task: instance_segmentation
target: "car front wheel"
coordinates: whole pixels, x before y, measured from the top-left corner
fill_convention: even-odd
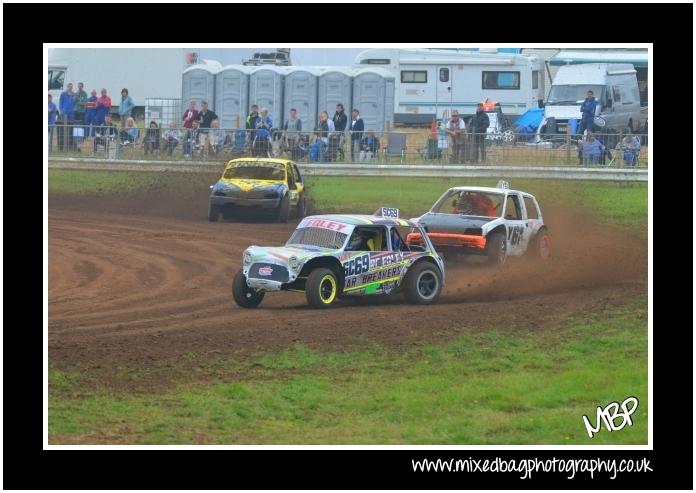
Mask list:
[[[208,214],[208,220],[211,222],[217,222],[220,214],[218,207],[210,202],[209,201]]]
[[[325,268],[317,268],[310,273],[307,280],[305,289],[306,293],[306,298],[309,305],[314,308],[326,308],[332,305],[338,296],[339,292],[339,283],[336,275],[332,270]]]
[[[505,261],[507,252],[506,251],[506,246],[505,235],[502,233],[493,233],[488,239],[488,263],[492,265],[502,265]]]
[[[235,276],[232,285],[232,291],[234,300],[240,307],[247,308],[255,308],[260,304],[264,297],[265,293],[263,290],[252,289],[247,285],[245,277],[242,270],[239,270]]]

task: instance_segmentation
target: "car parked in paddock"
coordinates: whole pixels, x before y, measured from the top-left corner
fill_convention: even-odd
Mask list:
[[[285,246],[279,247],[250,246],[243,254],[243,266],[237,273],[232,284],[233,298],[240,307],[253,308],[259,305],[267,292],[284,290],[304,292],[309,306],[316,308],[330,307],[340,297],[349,296],[387,295],[402,292],[411,303],[428,304],[437,301],[445,282],[444,264],[420,226],[410,221],[398,218],[398,209],[382,208],[379,215],[323,215],[306,217],[300,222]],[[416,231],[424,237],[422,243],[407,245],[404,237]]]
[[[496,187],[452,187],[439,198],[428,212],[417,218],[412,219],[424,228],[430,241],[434,245],[438,252],[460,254],[486,255],[489,263],[496,265],[503,264],[508,256],[521,256],[527,253],[541,259],[548,259],[551,254],[551,240],[536,197],[528,193],[509,189],[509,184],[501,179]],[[410,245],[423,245],[423,235],[417,232],[407,235],[406,242]]]
[[[269,211],[281,222],[286,222],[292,213],[297,217],[304,217],[306,208],[306,191],[303,179],[295,162],[289,160],[265,158],[242,158],[228,161],[222,175],[216,184],[211,186],[211,193],[209,198],[208,219],[213,222],[218,220],[221,214],[225,219],[231,217],[233,213],[253,208]]]

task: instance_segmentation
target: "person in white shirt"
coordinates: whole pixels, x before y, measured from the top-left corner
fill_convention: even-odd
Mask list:
[[[451,163],[462,163],[466,162],[465,149],[465,125],[457,110],[453,110],[452,115],[446,126],[446,132],[451,137],[452,143],[452,148]]]

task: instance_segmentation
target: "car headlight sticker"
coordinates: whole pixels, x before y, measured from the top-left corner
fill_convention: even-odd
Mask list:
[[[243,257],[243,261],[244,265],[248,265],[251,264],[252,260],[252,256],[250,252],[249,251],[245,251]]]

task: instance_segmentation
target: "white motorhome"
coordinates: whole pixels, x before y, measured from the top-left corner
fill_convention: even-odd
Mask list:
[[[544,95],[543,63],[535,56],[485,51],[469,52],[423,49],[372,49],[361,52],[355,59],[355,65],[375,65],[388,70],[394,75],[397,89],[394,100],[394,122],[407,124],[430,123],[433,117],[446,118],[454,108],[464,115],[471,115],[475,113],[476,104],[487,99],[500,102],[503,112],[512,115],[519,115],[532,108],[537,108]]]
[[[83,82],[85,91],[89,92],[94,88],[100,96],[100,90],[105,87],[112,100],[112,107],[117,107],[121,99],[121,90],[126,87],[136,106],[134,114],[143,116],[147,98],[180,99],[182,94],[182,70],[198,61],[197,50],[188,48],[56,48],[48,51],[48,89],[57,105],[61,93],[68,82],[72,82],[75,91],[79,82]]]
[[[578,125],[581,118],[580,107],[586,97],[587,91],[591,89],[598,103],[595,114],[606,122],[604,130],[615,131],[628,130],[632,132],[640,126],[640,97],[635,67],[631,64],[588,63],[561,66],[554,78],[544,110],[544,118],[538,129],[538,133],[554,134],[567,132],[569,120],[575,120]]]

